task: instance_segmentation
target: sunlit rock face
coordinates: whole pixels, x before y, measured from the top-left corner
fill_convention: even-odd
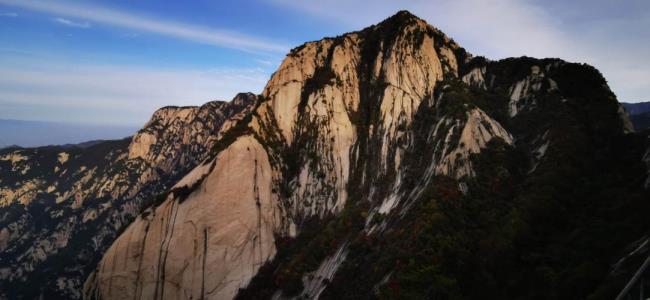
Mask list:
[[[232,298],[240,287],[239,282],[254,275],[257,267],[275,255],[273,232],[278,224],[277,197],[272,191],[270,164],[263,148],[253,137],[241,137],[218,155],[213,162],[213,172],[209,173],[189,196],[187,202],[167,201],[155,208],[148,210],[135,221],[110,248],[95,276],[101,288],[95,291],[94,297],[105,299],[123,299],[135,297],[139,299],[157,299],[162,297],[172,299],[186,298],[199,299],[204,295],[219,299]],[[110,255],[110,253],[120,253],[125,255]]]
[[[486,147],[488,142],[494,138],[500,138],[510,146],[513,142],[512,136],[497,122],[489,117],[478,107],[467,112],[466,119],[462,122],[455,122],[449,130],[440,144],[441,153],[433,153],[439,156],[439,160],[434,173],[447,175],[458,178],[474,175],[474,171],[471,166],[470,155],[480,153],[482,149]],[[447,118],[443,118],[440,122],[440,126],[449,125],[453,122]],[[454,141],[453,134],[457,135],[460,130],[460,136]]]
[[[263,94],[266,99],[252,124],[261,128],[261,132],[284,142],[282,149],[273,149],[280,152],[297,152],[299,160],[287,162],[295,170],[291,184],[283,183],[291,192],[289,216],[297,219],[339,211],[346,204],[349,180],[355,175],[368,186],[370,178],[397,171],[403,154],[397,144],[407,138],[404,131],[410,126],[420,105],[432,96],[437,83],[445,76],[457,76],[458,60],[463,60],[468,54],[441,32],[408,13],[401,13],[379,24],[354,33],[310,43],[292,50],[268,84]],[[359,165],[373,151],[373,165]],[[368,168],[376,166],[378,172],[364,178]],[[275,131],[281,135],[272,136]]]
[[[222,146],[218,154],[188,175],[175,188],[192,188],[188,195],[179,196],[172,190],[165,202],[136,220],[108,251],[95,272],[88,280],[86,293],[89,298],[120,299],[125,297],[175,299],[181,296],[202,299],[226,299],[234,297],[256,273],[259,267],[274,256],[276,250],[272,235],[293,236],[299,232],[302,219],[339,213],[349,199],[350,182],[353,176],[363,190],[354,197],[369,196],[369,189],[382,176],[393,176],[403,168],[400,163],[409,145],[409,129],[421,105],[434,105],[433,96],[437,84],[447,76],[458,77],[458,62],[467,59],[467,53],[436,29],[409,14],[400,14],[378,25],[339,37],[306,44],[291,51],[267,85],[262,95],[262,101],[247,124],[234,130],[238,136]],[[441,160],[433,162],[433,173],[459,177],[472,175],[471,167],[454,156],[480,152],[490,139],[501,138],[512,144],[512,138],[499,124],[477,109],[459,118],[447,117],[440,122],[457,122],[467,148],[445,147]],[[140,157],[153,139],[144,133],[139,136],[140,146],[131,149],[130,156]],[[158,228],[165,228],[162,235]]]
[[[29,149],[5,149],[0,152],[0,244],[0,299],[30,299],[38,297],[80,299],[83,281],[102,254],[120,232],[162,190],[168,189],[182,176],[207,157],[208,150],[218,138],[222,128],[229,128],[253,109],[258,96],[251,94],[240,94],[232,102],[212,101],[200,107],[167,107],[156,111],[151,119],[134,137],[116,141],[101,142],[87,148],[53,146]],[[46,282],[36,290],[29,282]]]
[[[357,32],[305,44],[292,50],[269,81],[251,114],[232,122],[205,156],[205,160],[167,190],[115,240],[84,284],[84,296],[88,299],[202,299],[321,297],[353,293],[363,299],[376,297],[400,270],[402,261],[378,264],[382,254],[365,257],[358,245],[390,235],[407,236],[401,229],[419,202],[431,199],[432,190],[444,181],[445,206],[463,207],[460,197],[469,197],[478,192],[476,178],[484,176],[495,190],[520,183],[559,164],[560,152],[578,150],[563,134],[570,130],[580,138],[584,127],[607,137],[625,134],[616,100],[599,73],[590,67],[567,63],[557,59],[518,58],[495,61],[474,57],[441,32],[407,12],[400,12],[387,20]],[[134,137],[135,145],[128,150],[129,158],[159,159],[150,153],[159,137],[144,131]],[[514,172],[508,164],[484,162],[505,151],[517,165]],[[161,112],[167,119],[182,120],[193,112]],[[594,106],[593,116],[575,109],[587,101]],[[359,291],[339,280],[350,273],[345,279],[365,284]],[[587,88],[574,80],[584,75]],[[441,214],[433,214],[425,220],[441,220]],[[593,119],[608,124],[601,128]]]

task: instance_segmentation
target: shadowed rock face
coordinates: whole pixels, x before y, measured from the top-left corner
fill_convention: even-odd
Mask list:
[[[531,280],[520,284],[525,287],[546,278],[531,268],[553,254],[580,265],[582,259],[602,260],[637,232],[621,233],[606,251],[571,256],[543,244],[574,239],[562,234],[581,234],[589,230],[569,221],[572,212],[587,219],[611,212],[589,181],[621,186],[621,182],[600,175],[619,171],[622,182],[646,173],[640,166],[642,153],[637,140],[618,146],[612,141],[627,141],[625,123],[618,112],[618,102],[596,69],[555,59],[516,58],[493,62],[470,54],[435,28],[407,12],[401,12],[379,24],[357,32],[305,44],[291,51],[268,83],[255,110],[222,135],[203,161],[167,192],[161,202],[142,212],[108,249],[83,288],[87,299],[202,299],[319,297],[363,299],[380,296],[390,297],[404,283],[411,298],[437,298],[452,294],[478,298],[480,291],[493,298],[527,297],[528,293],[506,289],[513,280]],[[550,240],[535,218],[549,220],[553,214],[539,216],[551,202],[561,206],[562,220],[550,236],[564,239]],[[492,278],[454,276],[466,266],[475,266],[489,275],[503,256],[513,260],[498,266],[512,270],[513,279],[498,273]],[[129,157],[146,157],[155,140],[144,132]],[[583,214],[579,208],[586,198],[603,205]],[[557,264],[549,266],[550,273],[576,267]],[[530,239],[517,239],[527,231],[543,233]],[[609,230],[619,225],[615,222],[597,222]],[[622,165],[634,167],[634,172],[620,174]],[[636,186],[628,188],[637,196],[643,192]],[[494,284],[483,289],[477,282]],[[595,289],[598,285],[590,281],[587,288]],[[588,248],[580,243],[575,249]]]
[[[253,109],[257,96],[252,94],[240,94],[231,102],[212,101],[200,107],[166,107],[155,112],[150,121],[132,138],[116,141],[101,142],[88,147],[50,147],[1,150],[0,155],[0,252],[0,298],[15,299],[31,299],[43,295],[48,299],[58,298],[69,299],[81,298],[81,288],[83,281],[103,253],[119,233],[143,208],[150,205],[156,194],[171,187],[179,178],[201,162],[224,129],[229,128]],[[34,289],[33,282],[45,282]]]
[[[646,180],[645,185],[646,189],[650,189],[650,144],[643,158],[647,166],[648,172],[648,176]],[[650,141],[650,136],[648,138]]]

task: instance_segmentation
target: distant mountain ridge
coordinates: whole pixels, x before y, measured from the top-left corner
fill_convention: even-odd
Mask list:
[[[44,121],[35,121],[0,119],[0,148],[5,148],[13,145],[23,147],[36,147],[52,145],[79,144],[89,141],[100,140],[118,139],[131,136],[139,129],[135,126],[107,125],[98,125],[75,123],[54,122]]]
[[[646,102],[638,102],[634,103],[622,102],[621,103],[625,108],[630,115],[634,115],[643,113],[648,112],[650,112],[650,101]]]
[[[636,103],[622,103],[626,110],[630,116],[630,119],[634,126],[636,130],[643,130],[650,129],[650,102],[640,102]]]

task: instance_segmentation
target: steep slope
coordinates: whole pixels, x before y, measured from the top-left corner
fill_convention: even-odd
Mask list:
[[[263,100],[249,121],[218,145],[215,158],[207,165],[193,171],[194,182],[184,179],[191,188],[188,196],[172,192],[165,202],[149,214],[139,217],[109,250],[89,284],[89,293],[100,298],[174,298],[181,295],[219,299],[232,298],[256,272],[257,268],[275,255],[275,235],[294,236],[305,218],[340,212],[348,201],[348,186],[353,177],[367,193],[382,174],[394,177],[403,154],[398,148],[405,136],[402,128],[408,128],[420,104],[432,97],[435,86],[445,75],[456,76],[458,55],[465,55],[464,51],[438,31],[405,12],[365,31],[307,44],[292,51],[268,83],[263,93]],[[468,140],[479,132],[483,133],[468,151],[446,146],[438,152],[441,159],[479,150],[493,133],[504,134],[506,139],[511,139],[498,124],[477,109],[466,115],[447,119],[439,134],[466,128]],[[241,171],[253,174],[233,182],[222,169],[242,165]],[[434,172],[453,173],[462,168],[450,157],[447,166]],[[232,212],[237,218],[237,223],[228,218],[202,217],[204,213],[218,214]],[[228,207],[229,212],[197,210],[191,207],[211,207]],[[362,157],[375,157],[377,162],[367,162]],[[239,193],[225,193],[231,189],[239,189]],[[153,225],[161,219],[163,227]],[[238,153],[246,145],[247,152]],[[370,156],[369,152],[382,154]]]
[[[156,111],[149,122],[132,138],[116,141],[101,142],[88,147],[52,147],[8,149],[0,151],[0,234],[0,298],[15,299],[32,299],[42,295],[46,298],[77,299],[81,297],[81,287],[83,280],[105,250],[119,233],[144,207],[149,206],[157,193],[168,188],[205,158],[221,132],[246,115],[253,107],[257,97],[252,94],[240,94],[230,102],[212,101],[200,107],[166,107]],[[34,282],[46,282],[35,289]]]
[[[209,157],[165,194],[165,202],[142,213],[110,247],[85,285],[87,299],[141,299],[322,298],[492,298],[582,298],[594,292],[609,294],[602,283],[617,252],[650,225],[640,212],[648,208],[648,193],[641,188],[646,172],[642,159],[646,139],[632,134],[619,112],[619,104],[600,73],[592,67],[551,59],[516,58],[497,61],[475,58],[441,32],[407,12],[401,12],[379,24],[338,37],[311,42],[292,50],[264,89],[261,100],[250,117],[226,133],[211,151]]]

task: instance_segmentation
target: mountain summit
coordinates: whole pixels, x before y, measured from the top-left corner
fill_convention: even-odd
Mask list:
[[[409,202],[399,189],[400,177],[408,169],[402,162],[408,158],[407,151],[414,138],[409,131],[421,106],[435,105],[434,90],[445,77],[458,78],[458,61],[465,61],[465,52],[446,36],[408,13],[400,13],[375,26],[338,37],[305,44],[291,51],[265,87],[261,100],[248,122],[233,130],[218,146],[212,159],[193,171],[176,186],[188,190],[180,195],[172,191],[165,202],[138,218],[112,246],[88,284],[90,294],[102,299],[130,297],[162,298],[186,295],[219,299],[233,298],[256,273],[257,269],[277,254],[276,238],[294,237],[300,233],[306,220],[340,214],[346,207],[371,202],[387,214],[392,207]],[[505,143],[511,143],[513,138],[498,124],[477,107],[455,117],[441,119],[438,126],[440,135],[452,134],[451,130],[465,131],[466,146],[446,145],[431,153],[436,159],[425,175],[444,174],[459,177],[473,173],[467,162],[455,159],[480,150],[494,137],[502,138]]]
[[[551,59],[516,58],[495,62],[472,56],[443,33],[404,10],[378,24],[357,32],[305,44],[292,50],[269,81],[253,113],[217,143],[207,161],[183,178],[160,205],[149,208],[114,242],[86,284],[87,299],[174,299],[182,297],[201,299],[323,297],[361,298],[376,297],[438,298],[452,295],[508,297],[542,295],[550,297],[568,289],[578,298],[598,291],[609,268],[604,262],[639,233],[614,234],[614,228],[632,220],[591,223],[609,217],[622,207],[646,207],[646,203],[632,196],[645,193],[639,185],[622,184],[645,176],[642,161],[643,141],[629,137],[617,101],[599,72],[592,67]],[[612,241],[603,251],[582,251],[591,243],[593,226]],[[589,188],[598,181],[607,186],[627,186],[614,195]],[[616,180],[605,179],[609,172],[621,173]],[[622,174],[622,167],[636,170]],[[569,240],[571,233],[582,238]],[[581,268],[592,270],[588,277]]]
[[[411,299],[454,298],[612,298],[633,270],[634,260],[624,249],[646,234],[649,192],[642,187],[648,175],[642,159],[648,145],[647,137],[633,133],[625,114],[601,74],[593,67],[555,59],[513,58],[495,61],[473,56],[439,30],[404,10],[382,22],[359,31],[307,43],[291,50],[267,84],[250,112],[245,111],[221,130],[210,150],[206,150],[199,164],[156,198],[141,205],[142,211],[115,240],[84,283],[85,299],[336,299],[401,298]],[[152,139],[141,133],[128,157],[145,157]],[[624,255],[630,264],[612,265]]]

